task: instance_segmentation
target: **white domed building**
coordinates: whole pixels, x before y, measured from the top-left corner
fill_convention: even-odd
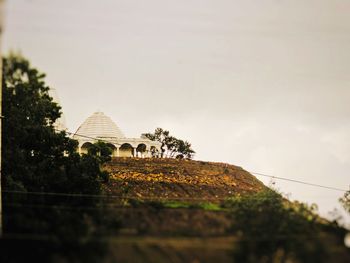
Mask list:
[[[73,136],[73,138],[79,142],[79,147],[78,149],[80,154],[87,153],[89,146],[98,141],[106,142],[113,150],[112,157],[152,157],[152,152],[160,152],[161,143],[154,141],[152,141],[145,137],[137,138],[127,138],[116,124],[107,116],[101,112],[95,112],[94,114],[87,118],[77,130]]]

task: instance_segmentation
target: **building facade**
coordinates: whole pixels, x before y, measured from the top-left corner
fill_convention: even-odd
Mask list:
[[[72,137],[79,142],[79,147],[78,149],[80,154],[87,153],[89,146],[98,141],[102,141],[108,144],[113,150],[112,157],[138,157],[142,158],[156,156],[162,151],[160,151],[161,143],[154,141],[152,141],[145,137],[135,138],[128,138],[112,120],[102,112],[96,112],[89,117],[88,117],[78,129]]]

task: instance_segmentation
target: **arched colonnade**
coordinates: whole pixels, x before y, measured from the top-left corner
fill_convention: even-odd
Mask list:
[[[158,144],[154,143],[151,142],[153,141],[147,141],[143,142],[121,142],[117,143],[109,142],[107,144],[112,150],[112,157],[137,157],[142,158],[153,157],[155,152],[156,153],[160,153],[160,148]],[[81,143],[80,142],[78,150],[80,154],[85,154],[88,152],[88,148],[95,142],[90,141],[86,141]]]

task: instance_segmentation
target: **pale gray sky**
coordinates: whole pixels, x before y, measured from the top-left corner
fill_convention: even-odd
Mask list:
[[[74,131],[94,111],[101,110],[111,117],[128,136],[136,136],[160,126],[168,129],[176,136],[189,140],[197,152],[196,159],[227,162],[254,171],[347,189],[350,183],[350,15],[350,1],[344,0],[184,0],[180,1],[160,0],[7,0],[3,51],[20,50],[32,63],[47,74],[47,82],[58,91],[69,130]],[[343,194],[338,192],[296,184],[275,181],[278,188],[293,198],[318,204],[323,215],[338,205],[337,199]],[[264,183],[269,181],[259,177]]]

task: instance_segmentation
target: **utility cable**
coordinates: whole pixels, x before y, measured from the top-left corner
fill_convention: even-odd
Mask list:
[[[298,180],[281,177],[274,176],[262,173],[253,172],[249,172],[249,173],[262,176],[267,177],[274,179],[284,180],[287,181],[301,184],[318,187],[332,190],[344,192],[350,191],[349,190],[338,188],[330,186],[326,186],[313,183],[306,182]]]

